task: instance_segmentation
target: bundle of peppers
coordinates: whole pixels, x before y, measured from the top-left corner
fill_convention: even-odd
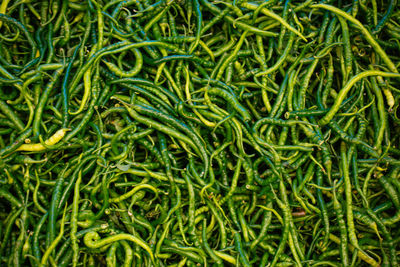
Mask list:
[[[321,266],[399,266],[400,235],[400,106],[400,11],[395,0],[258,1],[190,0],[63,0],[15,1],[3,0],[0,4],[0,266]]]

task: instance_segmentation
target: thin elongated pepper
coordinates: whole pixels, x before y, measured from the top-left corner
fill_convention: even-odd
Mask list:
[[[338,111],[340,107],[341,104],[350,90],[354,84],[363,78],[370,76],[376,76],[391,77],[400,78],[400,75],[396,73],[390,73],[379,71],[372,70],[368,70],[358,74],[348,81],[346,85],[340,90],[336,98],[334,103],[331,107],[330,109],[324,117],[319,120],[319,124],[323,126],[327,124],[335,115]]]
[[[44,150],[47,148],[44,146],[46,145],[49,146],[55,145],[62,140],[66,133],[70,129],[60,129],[48,139],[44,141],[45,145],[40,143],[30,144],[24,144],[18,147],[15,151],[22,151],[35,152],[39,152]]]
[[[144,241],[137,237],[133,235],[125,234],[119,234],[101,239],[100,238],[99,234],[96,232],[88,232],[84,237],[84,241],[86,245],[87,246],[91,248],[99,248],[116,241],[123,240],[131,241],[132,242],[140,246],[148,252],[150,256],[152,261],[154,262],[154,257],[152,252],[150,248]]]

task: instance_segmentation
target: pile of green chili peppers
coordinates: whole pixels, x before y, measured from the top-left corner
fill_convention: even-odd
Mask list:
[[[17,1],[3,0],[0,4],[0,266],[263,266],[399,266],[400,238],[400,59],[400,9],[396,0],[266,1],[148,0],[63,0]]]

